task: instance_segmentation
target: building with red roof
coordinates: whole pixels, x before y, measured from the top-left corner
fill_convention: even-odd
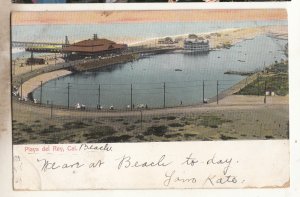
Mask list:
[[[62,53],[63,53],[74,56],[75,55],[79,57],[89,57],[104,56],[113,54],[119,54],[126,50],[128,46],[125,44],[119,44],[113,41],[106,39],[103,38],[99,39],[95,33],[93,39],[84,40],[73,44],[71,44],[62,48]]]

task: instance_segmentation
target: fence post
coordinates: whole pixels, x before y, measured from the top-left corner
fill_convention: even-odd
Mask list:
[[[69,103],[70,89],[70,83],[68,83],[68,88],[67,86],[68,92],[68,110],[69,108]]]
[[[51,120],[53,116],[53,101],[51,101],[50,115]]]
[[[21,84],[20,89],[21,93],[20,91],[21,96],[21,100],[23,97],[23,87],[22,89],[23,85],[23,81],[21,77]]]
[[[218,93],[219,85],[219,81],[217,79],[217,103],[218,105],[219,97]]]
[[[264,98],[264,104],[266,104],[266,97],[267,99],[266,95],[267,97],[266,93],[267,87],[267,82],[265,78],[265,82],[264,95],[265,95]]]
[[[165,81],[163,86],[164,90],[164,109],[166,106],[165,100],[166,101],[165,97],[166,91],[165,92],[166,88]]]
[[[40,90],[40,105],[42,105],[42,95],[43,91],[42,93],[43,87],[43,81],[39,82],[41,83],[40,87],[41,85]]]
[[[260,81],[260,76],[258,73],[257,82],[257,96],[259,96],[260,90],[260,83],[259,85]]]
[[[98,92],[98,105],[100,108],[100,99],[101,91],[101,87],[99,83]]]
[[[204,81],[203,79],[202,88],[202,100],[204,104],[205,94],[204,96],[205,86]]]
[[[131,83],[130,93],[131,91],[130,96],[131,94],[131,101],[130,99],[131,106],[130,104],[131,108],[131,112],[133,108],[133,93],[132,95],[133,91],[133,87]]]
[[[143,117],[142,110],[140,110],[140,114],[141,128],[141,132],[143,127],[142,125],[143,121]]]

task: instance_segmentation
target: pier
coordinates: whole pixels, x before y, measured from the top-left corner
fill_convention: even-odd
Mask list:
[[[237,75],[245,76],[249,76],[254,74],[258,71],[228,71],[224,72],[224,74]]]
[[[117,64],[125,63],[134,61],[144,57],[145,56],[160,54],[171,52],[179,49],[181,49],[177,47],[173,47],[171,48],[147,48],[136,50],[137,51],[133,50],[123,53],[125,54],[116,55],[109,57],[102,57],[84,60],[79,63],[80,64],[75,64],[72,68],[73,71],[81,72],[95,70],[103,68],[109,66]]]

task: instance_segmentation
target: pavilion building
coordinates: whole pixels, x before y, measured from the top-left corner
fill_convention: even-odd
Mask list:
[[[99,39],[95,33],[93,39],[84,40],[73,44],[70,44],[62,48],[62,53],[66,54],[68,58],[75,59],[79,59],[88,57],[93,58],[100,57],[98,56],[104,57],[102,56],[116,55],[120,54],[125,51],[128,47],[126,44],[119,44],[113,41],[106,39],[103,38]]]

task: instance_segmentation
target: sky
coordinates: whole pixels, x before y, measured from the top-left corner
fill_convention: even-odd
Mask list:
[[[244,10],[194,10],[160,11],[111,11],[67,12],[12,12],[12,25],[58,24],[90,24],[113,23],[129,23],[152,22],[175,22],[214,21],[242,21],[265,20],[287,20],[287,13],[285,9],[246,9]]]

